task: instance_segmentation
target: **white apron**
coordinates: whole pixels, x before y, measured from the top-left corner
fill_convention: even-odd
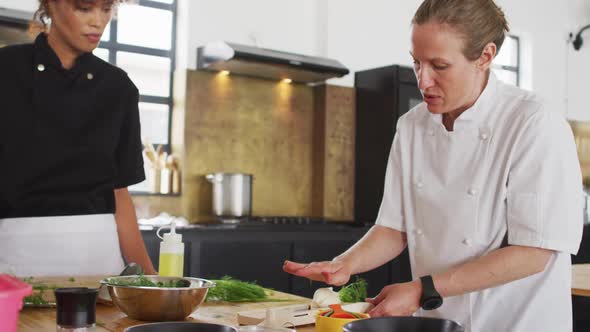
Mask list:
[[[0,219],[0,272],[10,273],[19,277],[40,276],[92,276],[117,275],[122,271],[124,264],[121,255],[115,219],[113,214],[97,214],[93,215],[46,217],[16,218]]]
[[[539,101],[531,94],[497,81],[492,74],[484,91],[473,107],[466,111],[456,120],[453,133],[443,127],[441,116],[430,114],[422,103],[400,119],[387,170],[384,197],[376,224],[406,232],[413,277],[436,274],[498,249],[508,233],[508,244],[545,248],[556,251],[542,273],[483,291],[446,298],[439,309],[430,311],[418,310],[417,315],[452,319],[463,325],[467,332],[500,331],[504,332],[571,331],[571,280],[570,253],[577,253],[582,231],[582,188],[580,171],[571,131],[561,115],[543,110]]]

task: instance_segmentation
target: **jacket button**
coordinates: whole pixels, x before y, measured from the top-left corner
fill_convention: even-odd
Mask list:
[[[462,242],[464,245],[469,246],[470,246],[472,242],[471,241],[469,238],[465,238]]]
[[[480,140],[484,140],[488,139],[488,134],[486,133],[482,133],[480,137],[482,139]]]
[[[87,79],[90,80],[92,80],[94,77],[92,73],[88,73],[87,75]]]
[[[37,69],[39,72],[43,72],[45,70],[45,66],[42,64],[38,64]]]
[[[419,180],[416,184],[417,189],[418,188],[422,188],[423,187],[423,183],[420,181]]]
[[[477,190],[476,190],[472,188],[468,190],[468,194],[471,196],[475,196],[477,194]]]
[[[423,231],[422,230],[418,228],[418,229],[415,230],[416,235],[420,235],[419,236],[423,235]]]

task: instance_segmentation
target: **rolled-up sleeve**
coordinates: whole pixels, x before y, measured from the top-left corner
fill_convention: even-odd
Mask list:
[[[508,243],[512,245],[519,245],[543,248],[567,253],[576,254],[581,240],[583,224],[583,196],[582,179],[575,145],[571,129],[561,114],[554,112],[538,111],[526,120],[520,135],[515,142],[509,170],[507,189],[507,211]]]
[[[400,135],[401,137],[399,121],[391,148],[385,175],[384,192],[376,222],[376,224],[394,229],[402,232],[406,231],[403,209],[402,184],[401,150]]]

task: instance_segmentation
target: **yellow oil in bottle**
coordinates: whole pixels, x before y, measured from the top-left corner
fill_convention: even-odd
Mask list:
[[[183,277],[183,273],[184,259],[183,255],[179,254],[169,253],[161,253],[159,259],[159,275],[164,276]]]

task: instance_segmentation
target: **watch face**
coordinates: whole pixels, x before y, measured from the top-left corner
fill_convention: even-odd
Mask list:
[[[431,298],[425,299],[422,305],[422,308],[426,310],[431,310],[436,309],[441,306],[443,302],[441,297],[432,297]]]

